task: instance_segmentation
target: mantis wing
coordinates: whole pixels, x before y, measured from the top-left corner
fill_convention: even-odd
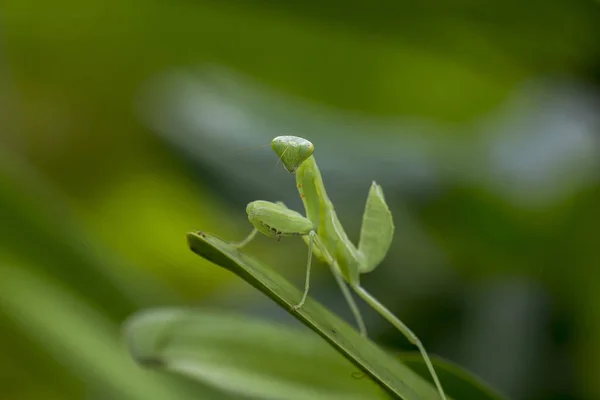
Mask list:
[[[388,251],[392,241],[394,230],[394,226],[391,213],[385,201],[382,188],[374,182],[373,182],[370,188],[365,208],[361,230],[358,250],[362,254],[364,262],[360,267],[360,274],[372,271],[384,258]]]

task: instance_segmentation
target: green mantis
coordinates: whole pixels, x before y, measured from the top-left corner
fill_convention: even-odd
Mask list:
[[[381,187],[373,182],[370,188],[363,217],[358,248],[349,240],[337,216],[333,205],[326,192],[322,178],[313,155],[314,147],[312,143],[305,139],[293,136],[278,136],[271,142],[272,148],[288,171],[295,174],[297,187],[305,208],[306,216],[289,209],[282,202],[274,203],[260,200],[249,203],[246,209],[249,221],[255,227],[246,239],[234,245],[240,248],[249,243],[259,232],[270,237],[280,238],[284,236],[301,236],[308,245],[308,256],[304,291],[299,303],[292,308],[300,310],[306,299],[310,285],[310,274],[313,254],[329,266],[355,317],[362,336],[368,335],[363,320],[350,292],[348,286],[359,296],[407,337],[419,350],[433,378],[442,400],[446,399],[443,389],[427,353],[420,340],[409,328],[363,288],[360,284],[360,275],[371,271],[383,260],[392,242],[394,227],[391,213],[385,201]]]

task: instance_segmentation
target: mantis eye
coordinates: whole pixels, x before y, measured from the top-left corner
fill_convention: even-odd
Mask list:
[[[272,148],[279,158],[284,166],[290,173],[294,173],[301,164],[313,154],[314,150],[314,146],[309,140],[294,136],[280,136],[273,139],[272,144]]]

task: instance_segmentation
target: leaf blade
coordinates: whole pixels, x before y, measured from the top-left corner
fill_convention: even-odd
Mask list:
[[[301,299],[301,292],[282,276],[253,258],[213,235],[202,232],[190,232],[187,236],[189,246],[192,251],[218,265],[231,271],[265,294],[322,337],[350,361],[379,384],[389,393],[395,397],[407,400],[425,399],[439,399],[437,392],[433,386],[409,368],[386,353],[372,342],[363,338],[352,328],[338,317],[334,315],[310,297],[299,311],[290,309]]]
[[[129,318],[125,325],[125,332],[131,355],[142,365],[157,367],[184,375],[231,393],[263,399],[320,400],[390,400],[390,395],[370,379],[356,379],[357,368],[319,338],[305,331],[301,331],[276,323],[233,313],[203,309],[160,309],[140,312]]]

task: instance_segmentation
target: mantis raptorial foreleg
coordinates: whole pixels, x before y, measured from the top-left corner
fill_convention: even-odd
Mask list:
[[[247,245],[255,238],[257,233],[259,232],[257,228],[255,227],[254,227],[247,237],[242,240],[242,241],[238,242],[234,242],[230,243],[230,245],[237,248],[241,248]],[[283,202],[279,201],[278,201],[273,204],[286,208],[287,208]]]
[[[311,222],[296,212],[287,208],[282,202],[271,203],[263,201],[253,203],[251,219],[249,210],[249,219],[255,227],[247,237],[239,242],[231,243],[232,246],[240,248],[243,247],[252,241],[260,230],[256,225],[263,227],[262,232],[269,236],[302,236],[307,238],[308,250],[308,255],[304,290],[301,298],[298,304],[292,306],[293,311],[301,308],[305,302],[310,288],[310,275],[313,255],[315,255],[329,265],[338,284],[356,320],[360,334],[367,337],[367,330],[357,305],[348,288],[336,267],[335,260],[329,254],[314,229],[309,230],[307,234],[305,229],[300,231],[287,230],[281,226],[286,224],[279,224],[280,230],[270,228],[277,223],[274,218],[302,218],[308,227]],[[254,218],[257,215],[265,215],[271,213],[273,213],[273,219],[267,222]],[[313,245],[317,242],[317,246]]]
[[[391,213],[385,201],[381,187],[374,182],[370,188],[364,212],[358,249],[348,238],[327,195],[321,175],[313,156],[314,146],[307,140],[292,136],[280,136],[273,140],[272,147],[286,169],[296,175],[297,187],[305,207],[306,217],[286,207],[281,203],[272,203],[264,201],[256,201],[249,204],[246,209],[249,220],[255,228],[246,239],[236,245],[240,247],[249,243],[259,231],[268,236],[280,238],[284,236],[302,236],[309,246],[305,289],[300,302],[292,308],[298,310],[304,303],[309,290],[310,274],[313,254],[329,265],[357,320],[361,333],[367,334],[359,311],[344,281],[368,304],[417,346],[433,378],[441,398],[446,399],[443,389],[427,353],[419,338],[401,321],[364,289],[360,286],[360,274],[372,271],[383,259],[388,251],[392,241],[394,229]]]

